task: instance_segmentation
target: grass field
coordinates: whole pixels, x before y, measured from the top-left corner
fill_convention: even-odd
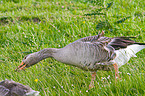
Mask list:
[[[97,35],[99,31],[104,30],[105,32],[105,36],[111,37],[118,36],[136,36],[136,42],[145,42],[145,22],[144,18],[145,14],[145,4],[144,0],[112,0],[92,0],[30,0],[0,0],[0,81],[7,79],[11,79],[15,81],[29,86],[33,89],[39,91],[41,96],[107,96],[141,96],[145,95],[145,50],[140,51],[137,55],[137,58],[133,58],[125,65],[119,68],[121,79],[116,82],[114,75],[114,71],[107,72],[105,71],[98,71],[97,76],[95,82],[95,88],[88,90],[89,85],[91,80],[91,76],[90,72],[84,71],[80,69],[66,65],[62,63],[56,61],[50,58],[42,61],[36,65],[29,68],[24,71],[16,72],[14,71],[17,66],[21,63],[23,57],[28,54],[34,52],[41,50],[45,48],[60,48],[74,41],[83,37]]]

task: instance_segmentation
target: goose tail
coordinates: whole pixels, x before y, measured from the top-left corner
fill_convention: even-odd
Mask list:
[[[135,43],[133,44],[126,47],[128,48],[121,49],[114,51],[116,52],[116,56],[115,61],[118,65],[118,67],[120,67],[125,64],[129,61],[131,57],[137,57],[135,54],[145,48],[145,43]]]
[[[132,45],[128,46],[129,49],[133,51],[134,55],[135,54],[145,48],[145,43],[135,43]]]

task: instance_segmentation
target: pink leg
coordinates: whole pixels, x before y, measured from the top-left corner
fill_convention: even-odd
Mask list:
[[[118,73],[119,71],[118,70],[118,66],[115,62],[113,65],[115,70],[115,79],[117,82],[117,78],[121,78],[120,77]]]
[[[92,77],[91,82],[89,86],[89,90],[90,89],[94,87],[94,81],[96,77],[96,72],[90,72],[92,73]]]

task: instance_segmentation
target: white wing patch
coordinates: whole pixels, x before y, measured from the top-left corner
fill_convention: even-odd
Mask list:
[[[120,49],[115,51],[116,55],[116,58],[114,60],[118,65],[118,67],[120,67],[125,64],[129,61],[131,57],[137,57],[135,54],[141,50],[145,48],[145,45],[141,45],[135,44],[134,45],[130,45],[126,48],[124,49]]]

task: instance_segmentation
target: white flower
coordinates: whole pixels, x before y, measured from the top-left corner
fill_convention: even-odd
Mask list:
[[[126,74],[130,75],[132,74],[128,73]]]
[[[101,77],[101,81],[103,81],[105,79],[106,81],[106,77]]]
[[[85,91],[88,92],[88,90]]]
[[[117,73],[121,73],[123,72],[119,72]]]
[[[110,78],[110,74],[107,78],[108,80]]]

